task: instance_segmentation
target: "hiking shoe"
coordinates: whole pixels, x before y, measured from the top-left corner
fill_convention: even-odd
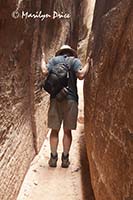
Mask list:
[[[54,156],[51,152],[51,156],[50,159],[48,163],[50,167],[56,167],[57,166],[58,154],[57,154]]]
[[[68,168],[70,164],[69,158],[69,154],[68,153],[65,157],[64,153],[62,153],[62,159],[61,157],[62,162],[61,167],[64,168]]]

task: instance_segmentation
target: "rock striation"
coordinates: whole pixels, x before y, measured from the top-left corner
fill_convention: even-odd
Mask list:
[[[0,0],[0,81],[0,148],[0,199],[5,200],[15,200],[17,196],[25,174],[31,161],[40,149],[48,130],[47,129],[47,113],[49,102],[49,96],[44,92],[42,92],[39,86],[43,77],[40,67],[41,63],[41,54],[43,49],[46,55],[47,61],[63,43],[69,43],[72,47],[77,48],[78,36],[79,18],[76,13],[80,11],[80,2],[79,0],[75,2],[71,0],[61,1],[63,0],[48,0],[44,1],[42,0],[34,1],[13,0],[12,3],[8,0]],[[52,15],[53,11],[61,15],[70,14],[70,19],[66,18],[61,19],[58,17],[54,19],[49,18],[42,20],[38,17],[34,17],[40,11],[45,14]]]
[[[84,93],[85,97],[85,126],[87,149],[90,166],[92,182],[96,200],[129,200],[133,199],[133,119],[133,60],[133,0],[115,0],[111,1],[97,0],[94,15],[93,23],[88,48],[88,55],[90,51],[92,51],[93,65],[85,81]]]

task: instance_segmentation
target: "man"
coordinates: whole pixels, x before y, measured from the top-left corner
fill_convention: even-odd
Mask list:
[[[71,130],[75,130],[76,129],[78,110],[78,100],[77,87],[76,82],[77,84],[77,78],[81,80],[84,78],[87,73],[89,68],[89,64],[88,63],[82,68],[80,60],[77,58],[77,54],[76,51],[69,46],[68,45],[64,45],[56,52],[55,57],[54,57],[49,61],[47,65],[46,66],[45,59],[45,54],[43,54],[42,63],[41,67],[44,74],[46,76],[52,67],[59,63],[67,63],[70,67],[70,74],[68,84],[68,93],[64,100],[63,101],[59,101],[56,97],[54,98],[50,97],[50,105],[48,113],[48,127],[52,129],[51,131],[50,138],[51,156],[49,162],[49,166],[52,167],[56,167],[57,165],[58,155],[57,151],[58,143],[58,137],[59,131],[62,123],[63,121],[63,128],[64,132],[63,141],[63,148],[62,159],[61,157],[62,162],[61,167],[65,168],[69,167],[70,162],[69,161],[69,153],[72,141],[72,135]]]

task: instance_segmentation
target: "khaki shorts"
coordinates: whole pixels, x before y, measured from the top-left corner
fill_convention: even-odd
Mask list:
[[[48,127],[52,129],[60,129],[62,123],[63,121],[63,128],[73,130],[75,130],[77,125],[78,107],[78,103],[76,101],[72,100],[65,100],[61,102],[55,99],[51,99],[50,104],[49,110],[48,113]]]

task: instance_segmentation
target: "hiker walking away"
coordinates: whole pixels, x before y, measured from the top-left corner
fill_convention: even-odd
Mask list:
[[[50,105],[48,113],[48,127],[51,128],[50,141],[51,154],[49,162],[49,166],[52,167],[56,167],[57,165],[58,155],[57,150],[59,138],[58,137],[59,131],[62,123],[63,121],[63,129],[64,133],[63,140],[63,151],[61,159],[62,161],[61,167],[65,168],[69,167],[70,162],[69,159],[69,153],[72,141],[72,133],[71,131],[76,129],[77,120],[78,112],[78,104],[77,83],[77,78],[81,80],[84,79],[84,78],[87,73],[89,68],[89,64],[88,63],[82,68],[81,62],[80,61],[77,57],[77,55],[76,51],[69,46],[67,45],[63,45],[56,53],[54,57],[49,61],[47,65],[46,66],[45,59],[45,55],[43,52],[42,57],[42,63],[41,68],[44,75],[47,76],[51,71],[56,66],[60,63],[61,65],[62,63],[68,66],[69,68],[69,73],[68,84],[66,88],[65,86],[65,91],[63,91],[63,93],[67,94],[63,96],[63,99],[57,98],[61,96],[63,94],[54,96],[50,95]]]

